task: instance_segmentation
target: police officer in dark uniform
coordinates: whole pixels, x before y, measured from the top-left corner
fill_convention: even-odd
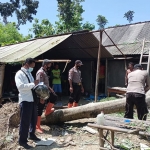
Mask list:
[[[80,99],[81,95],[82,92],[83,94],[84,90],[83,85],[82,86],[81,71],[78,69],[83,65],[82,62],[80,60],[76,60],[75,62],[75,66],[69,70],[69,79],[68,77],[70,88],[70,95],[69,99],[68,108],[74,107],[78,106],[78,103]]]
[[[47,71],[50,69],[51,65],[51,61],[47,59],[44,59],[42,65],[42,66],[38,71],[36,74],[36,79],[40,81],[38,82],[44,82],[44,83],[48,88],[50,91],[50,98],[47,100],[48,102],[45,112],[45,115],[49,115],[50,113],[54,112],[54,107],[53,109],[54,104],[57,99],[57,96],[53,90],[49,85],[49,78],[47,74]],[[36,129],[39,133],[43,133],[43,132],[40,126],[41,122],[41,117],[43,110],[45,106],[45,101],[41,99],[38,105],[38,115]]]

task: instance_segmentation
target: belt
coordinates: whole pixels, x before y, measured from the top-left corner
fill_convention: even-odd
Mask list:
[[[71,83],[74,85],[78,85],[81,86],[81,83],[73,83],[75,82]]]

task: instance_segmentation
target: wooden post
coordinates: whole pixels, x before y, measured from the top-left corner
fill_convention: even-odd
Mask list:
[[[102,139],[103,137],[103,129],[98,129],[99,135],[99,142],[100,150],[102,150],[101,146],[102,147],[104,147],[104,140]]]
[[[5,70],[5,65],[3,64],[1,65],[0,66],[0,104],[2,100],[1,97],[2,99],[2,91],[4,78]]]
[[[102,36],[103,30],[100,30],[100,36],[99,47],[98,52],[97,65],[96,79],[95,88],[95,102],[97,102],[98,92],[99,76],[100,64],[101,51],[102,45]]]
[[[111,143],[113,147],[114,145],[114,131],[111,131]]]
[[[107,80],[108,82],[107,76],[108,78],[108,59],[106,57],[105,66],[105,93],[107,96],[107,82],[108,84]]]

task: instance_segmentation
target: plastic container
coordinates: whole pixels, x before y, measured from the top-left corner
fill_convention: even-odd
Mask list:
[[[96,121],[98,125],[104,125],[105,120],[103,111],[101,111],[101,114],[98,114],[96,119],[98,120]]]

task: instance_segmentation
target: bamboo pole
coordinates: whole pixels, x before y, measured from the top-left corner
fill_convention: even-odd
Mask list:
[[[95,88],[95,102],[97,102],[98,92],[99,76],[100,64],[101,53],[102,43],[102,36],[103,30],[100,30],[100,36],[99,47],[98,52],[97,65],[96,79]]]

